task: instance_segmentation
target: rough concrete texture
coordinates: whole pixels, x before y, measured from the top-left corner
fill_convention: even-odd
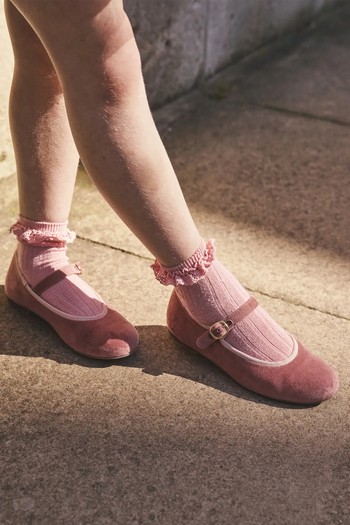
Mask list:
[[[204,58],[203,53],[206,39],[207,15],[207,2],[202,0],[177,0],[176,3],[157,0],[146,2],[132,0],[125,3],[125,8],[130,17],[142,57],[144,77],[151,105],[159,104],[189,89],[203,72],[203,66]]]
[[[111,364],[84,359],[69,350],[43,321],[9,304],[3,293],[0,300],[1,370],[1,437],[2,463],[0,524],[146,524],[295,525],[343,525],[350,522],[350,429],[349,406],[350,286],[349,253],[350,76],[346,51],[350,46],[347,22],[350,6],[342,5],[301,38],[286,41],[226,71],[194,93],[162,109],[156,117],[191,209],[205,237],[216,236],[219,255],[278,321],[338,369],[342,386],[336,398],[317,407],[302,408],[269,401],[244,390],[207,362],[177,343],[165,330],[165,310],[170,292],[152,279],[149,254],[110,211],[83,172],[79,174],[71,222],[80,237],[71,248],[71,259],[84,261],[86,278],[139,328],[141,339],[140,351],[129,359]],[[0,240],[4,248],[0,263],[1,288],[15,244],[6,231],[17,212],[15,179],[10,177],[0,182]]]
[[[283,0],[247,0],[243,2],[238,0],[209,0],[208,5],[206,47],[205,51],[204,72],[205,76],[209,75],[241,56],[248,53],[272,39],[284,35],[290,31],[303,26],[315,17],[316,13],[324,6],[334,4],[334,1],[314,1],[294,0],[290,3]]]
[[[179,0],[175,2],[160,0],[145,2],[141,0],[125,0],[125,8],[130,17],[140,49],[144,67],[145,80],[151,104],[158,105],[189,89],[200,79],[205,78],[232,61],[251,52],[273,39],[304,26],[324,7],[334,5],[337,0],[294,0],[290,3],[283,0]]]
[[[210,75],[231,61],[251,52],[267,42],[285,33],[304,26],[324,7],[336,4],[338,0],[294,0],[290,2],[279,0],[179,0],[175,2],[162,0],[145,1],[141,0],[125,0],[125,8],[131,20],[141,52],[145,80],[150,101],[154,107],[190,89],[197,81]],[[13,57],[5,21],[3,2],[0,6],[0,47],[1,51],[0,72],[0,178],[15,173],[15,164],[8,123],[8,96],[13,67]]]

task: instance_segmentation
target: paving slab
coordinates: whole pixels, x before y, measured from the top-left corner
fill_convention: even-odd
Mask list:
[[[241,61],[237,66],[228,68],[218,76],[213,78],[210,92],[214,97],[228,89],[236,94],[239,99],[271,109],[300,113],[305,116],[327,119],[342,124],[350,125],[349,89],[350,85],[350,72],[347,66],[350,37],[348,29],[348,21],[350,14],[350,5],[346,0],[338,3],[331,9],[326,11],[312,23],[308,29],[282,39],[276,44],[261,49]]]

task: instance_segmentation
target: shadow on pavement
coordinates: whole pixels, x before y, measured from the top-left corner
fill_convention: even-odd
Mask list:
[[[2,327],[2,345],[1,354],[11,356],[49,359],[64,365],[72,365],[90,368],[106,368],[115,366],[141,369],[143,373],[154,376],[159,376],[165,374],[176,376],[205,385],[235,397],[251,401],[255,403],[270,405],[283,408],[309,408],[306,406],[292,405],[271,400],[250,392],[243,388],[233,381],[214,365],[194,352],[178,341],[170,334],[165,326],[154,325],[144,326],[137,326],[140,336],[140,343],[138,351],[126,359],[111,361],[101,361],[78,355],[67,346],[47,323],[34,314],[10,302],[5,296],[4,287],[0,285],[0,315]]]

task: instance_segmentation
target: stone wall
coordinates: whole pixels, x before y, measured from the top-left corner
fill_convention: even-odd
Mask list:
[[[249,53],[266,43],[309,22],[325,6],[336,2],[338,0],[125,0],[125,8],[130,17],[141,52],[146,85],[151,105],[156,107],[192,88],[198,80],[205,78],[229,63]],[[8,98],[13,64],[12,54],[3,13],[3,3],[0,3],[0,47],[1,51],[0,70],[0,177],[12,174],[15,168],[7,117]]]
[[[337,0],[150,0],[124,0],[125,7],[131,19],[142,56],[146,86],[151,104],[157,106],[185,91],[189,90],[197,81],[211,75],[219,69],[256,49],[266,43],[308,23],[322,8],[335,2]]]

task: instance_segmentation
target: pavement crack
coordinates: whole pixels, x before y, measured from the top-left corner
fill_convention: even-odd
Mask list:
[[[118,247],[99,241],[94,240],[80,235],[76,235],[77,239],[89,242],[99,246],[101,246],[130,255],[134,256],[140,259],[148,261],[152,261],[154,260],[150,257],[145,256],[132,251],[128,250]]]
[[[310,310],[328,315],[343,320],[350,321],[350,318],[336,313],[325,310],[320,309],[306,304],[301,301],[296,302],[289,300],[282,296],[270,294],[266,292],[246,286],[246,289],[250,292],[254,293],[258,293],[263,296],[273,299],[279,300],[287,303],[294,306],[301,306]],[[105,247],[125,254],[134,256],[140,259],[153,262],[152,258],[118,247],[113,246],[103,242],[90,239],[77,234],[77,239],[92,243],[96,245]]]
[[[252,103],[251,105],[259,108],[273,111],[285,114],[292,116],[305,118],[338,125],[343,127],[350,128],[350,122],[344,121],[336,118],[328,117],[322,117],[318,115],[301,111],[293,110],[286,108],[273,105],[266,104]]]
[[[301,306],[310,310],[331,316],[343,320],[350,321],[350,317],[340,315],[333,312],[317,308],[309,305],[301,301],[296,302],[289,300],[282,296],[270,294],[257,289],[249,288],[247,285],[246,288],[247,290],[253,293],[259,293],[259,294],[269,298],[279,300],[287,303],[294,306]]]

